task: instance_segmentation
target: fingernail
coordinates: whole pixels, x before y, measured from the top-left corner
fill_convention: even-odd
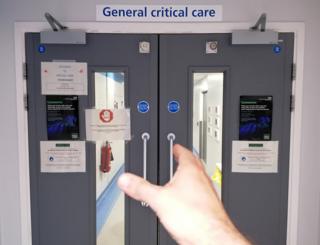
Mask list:
[[[128,175],[124,174],[123,174],[119,177],[118,181],[118,185],[120,189],[124,190],[128,189],[128,188],[130,181],[130,177]]]

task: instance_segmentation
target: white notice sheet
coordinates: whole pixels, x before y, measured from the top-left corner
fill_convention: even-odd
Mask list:
[[[85,111],[86,125],[86,134],[87,140],[92,141],[122,140],[131,140],[130,125],[130,109],[88,109]]]
[[[88,86],[87,83],[87,63],[79,62],[41,62],[41,89],[43,95],[87,95]]]
[[[86,158],[85,141],[40,141],[41,163],[41,172],[52,173],[80,172],[86,172]]]
[[[232,172],[251,173],[278,173],[278,141],[232,141]]]

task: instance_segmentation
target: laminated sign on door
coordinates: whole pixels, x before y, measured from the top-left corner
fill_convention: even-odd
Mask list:
[[[85,111],[86,123],[86,134],[87,140],[92,141],[122,140],[131,140],[130,125],[130,109],[88,109]]]
[[[86,172],[86,158],[85,141],[40,141],[40,145],[41,173],[55,173],[78,172]]]
[[[88,91],[87,70],[87,63],[81,62],[69,62],[66,61],[62,62],[41,62],[41,93],[44,95],[87,95]]]

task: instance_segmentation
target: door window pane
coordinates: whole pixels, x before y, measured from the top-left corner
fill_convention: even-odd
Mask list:
[[[120,174],[124,172],[125,152],[125,142],[121,140],[115,141],[109,141],[96,141],[96,215],[97,245],[120,245],[124,244],[125,235],[124,228],[125,227],[124,222],[125,218],[124,209],[124,194],[117,188],[117,180]],[[94,76],[95,82],[95,109],[123,109],[125,104],[124,87],[124,72],[95,72]]]
[[[193,73],[193,87],[194,85],[193,94],[193,152],[201,159],[204,164],[206,171],[210,178],[220,198],[221,197],[222,177],[222,129],[223,121],[222,123],[223,113],[222,109],[223,107],[223,85],[224,73]]]

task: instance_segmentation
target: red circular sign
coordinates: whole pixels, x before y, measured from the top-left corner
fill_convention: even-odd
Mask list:
[[[102,109],[99,115],[101,121],[105,123],[108,123],[112,121],[113,119],[113,113],[112,111],[108,109],[104,109],[103,111]]]

